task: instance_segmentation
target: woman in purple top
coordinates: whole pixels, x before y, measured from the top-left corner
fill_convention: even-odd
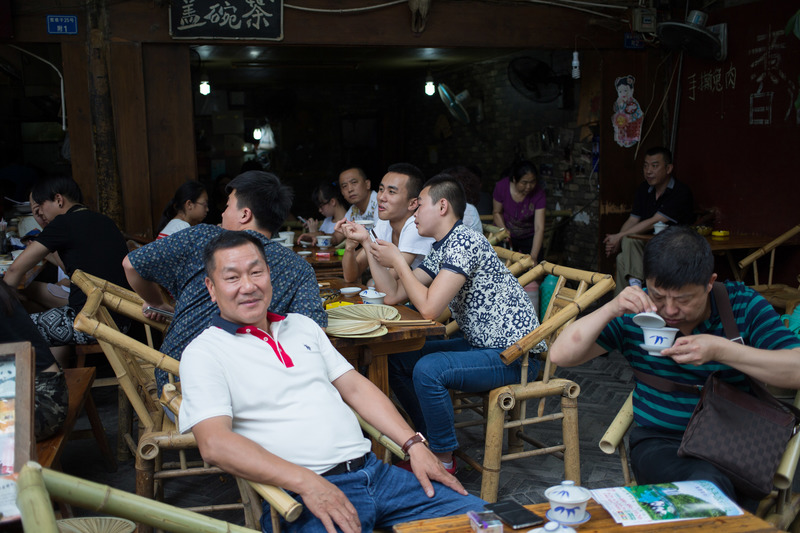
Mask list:
[[[542,247],[545,219],[546,195],[544,189],[538,185],[538,174],[535,165],[528,161],[521,161],[514,166],[510,175],[502,179],[496,184],[493,195],[493,221],[496,226],[506,228],[510,234],[511,245],[514,250],[523,253],[529,253],[536,263]]]

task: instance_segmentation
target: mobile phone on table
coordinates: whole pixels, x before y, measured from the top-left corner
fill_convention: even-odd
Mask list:
[[[515,530],[526,527],[536,526],[543,523],[543,518],[534,513],[515,501],[503,501],[501,502],[489,503],[484,506],[486,510],[493,512],[506,524]]]
[[[170,318],[174,318],[174,313],[167,310],[150,306],[149,305],[146,309],[145,307],[145,312],[152,312]]]

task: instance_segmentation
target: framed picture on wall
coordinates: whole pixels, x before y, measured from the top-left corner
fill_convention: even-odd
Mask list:
[[[30,342],[0,344],[0,510],[3,514],[1,522],[14,519],[16,489],[14,481],[18,472],[28,461],[35,458],[33,426],[34,392],[34,352]]]

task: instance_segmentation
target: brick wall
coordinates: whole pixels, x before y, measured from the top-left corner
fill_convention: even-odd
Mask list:
[[[516,154],[531,160],[540,168],[541,177],[546,185],[548,210],[569,210],[576,214],[569,220],[547,219],[548,227],[555,224],[559,227],[548,258],[576,268],[597,269],[598,212],[598,174],[592,174],[592,135],[590,129],[578,127],[578,103],[580,99],[580,82],[566,85],[567,99],[559,98],[549,103],[538,103],[523,96],[509,83],[508,62],[515,57],[529,56],[551,65],[556,73],[569,77],[571,51],[544,52],[530,51],[514,54],[456,69],[433,73],[435,83],[445,83],[455,94],[467,89],[471,96],[463,104],[470,116],[470,124],[464,124],[453,118],[437,95],[429,97],[423,93],[424,78],[414,85],[409,83],[404,109],[405,151],[408,160],[418,165],[430,176],[447,167],[460,164],[478,166],[482,172],[482,188],[489,205],[492,191],[503,170],[512,164]],[[572,180],[565,182],[564,171],[570,171]],[[543,131],[550,142],[541,143]]]

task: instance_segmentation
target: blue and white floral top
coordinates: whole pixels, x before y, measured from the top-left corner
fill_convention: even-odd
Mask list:
[[[480,348],[507,348],[540,325],[530,300],[516,279],[498,257],[492,246],[484,236],[465,226],[459,220],[443,239],[434,243],[430,252],[419,267],[434,279],[443,268],[467,277],[465,283],[450,303],[450,308],[466,339],[472,346]],[[547,348],[543,341],[532,351],[541,352]]]

